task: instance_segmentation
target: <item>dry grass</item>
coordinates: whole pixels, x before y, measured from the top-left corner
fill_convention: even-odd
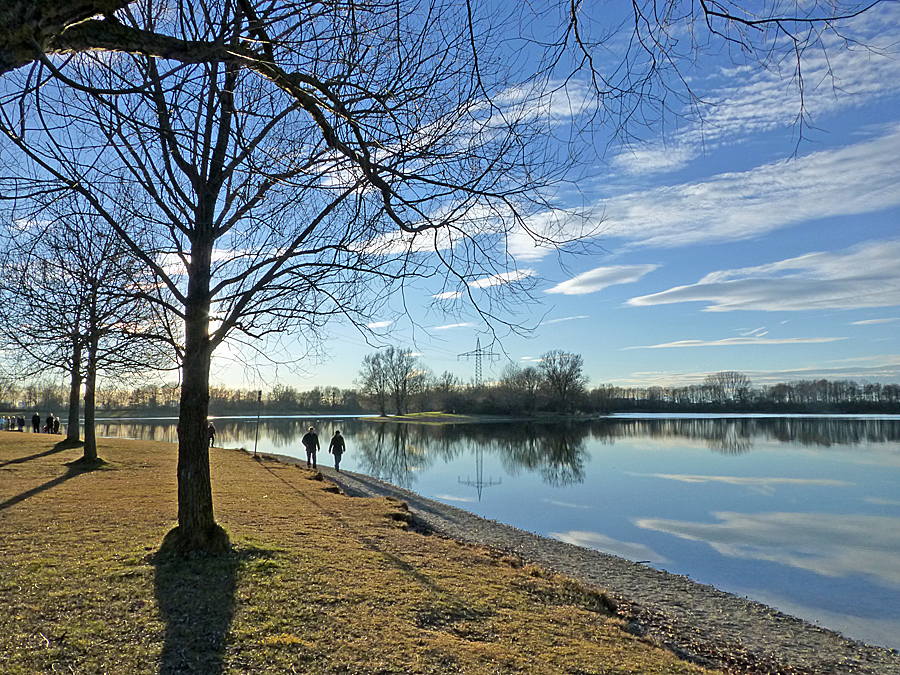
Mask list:
[[[404,505],[386,500],[348,498],[309,471],[238,451],[212,450],[212,472],[218,520],[231,534],[234,551],[218,557],[167,558],[155,552],[175,520],[175,448],[168,444],[133,441],[101,441],[100,454],[109,463],[95,471],[79,472],[66,465],[81,456],[79,448],[56,450],[52,444],[60,437],[4,432],[0,435],[0,671],[5,675],[40,673],[282,674],[495,673],[625,674],[707,673],[623,632],[600,592],[490,552],[408,530]]]

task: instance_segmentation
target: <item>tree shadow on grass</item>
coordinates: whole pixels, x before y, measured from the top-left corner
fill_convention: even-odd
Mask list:
[[[51,448],[42,452],[27,456],[14,458],[0,463],[0,468],[8,465],[24,463],[52,455],[84,444],[82,443],[75,443],[71,441],[64,440],[57,443]]]
[[[261,549],[247,548],[216,554],[195,554],[183,555],[173,551],[157,552],[152,559],[155,569],[155,592],[157,603],[165,623],[165,638],[159,666],[159,675],[219,675],[225,671],[225,654],[229,631],[235,608],[235,595],[239,570],[248,559],[272,556],[270,552]]]
[[[87,462],[80,459],[66,464],[66,473],[53,479],[10,498],[0,503],[0,511],[7,509],[27,499],[47,490],[55,487],[75,477],[91,471],[105,467],[108,463],[102,460]],[[57,450],[52,450],[41,454],[46,455],[52,454]],[[33,456],[29,458],[23,458],[23,461],[37,457]]]

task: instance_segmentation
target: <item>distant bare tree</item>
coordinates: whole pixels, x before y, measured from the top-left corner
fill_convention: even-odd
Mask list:
[[[565,412],[572,411],[577,402],[584,396],[588,379],[583,372],[583,359],[581,355],[568,353],[561,350],[552,350],[542,355],[539,366],[546,387],[553,403],[558,410]]]
[[[750,378],[741,373],[733,371],[723,371],[707,375],[704,380],[704,386],[708,387],[712,394],[715,400],[722,402],[740,402],[745,400],[749,394],[751,386],[751,382]]]
[[[534,413],[537,408],[541,389],[544,383],[544,378],[540,370],[532,366],[521,367],[516,364],[508,364],[501,375],[501,385],[508,389],[513,400],[513,407],[528,414]]]
[[[365,356],[356,383],[362,396],[374,403],[382,417],[387,416],[387,406],[389,398],[389,376],[381,353],[376,353]]]

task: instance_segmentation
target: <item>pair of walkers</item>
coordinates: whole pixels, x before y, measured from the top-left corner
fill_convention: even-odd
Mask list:
[[[316,452],[320,449],[319,439],[314,427],[310,426],[308,431],[301,440],[306,450],[307,458],[307,467],[316,468]],[[339,430],[336,430],[331,440],[328,450],[334,457],[335,470],[340,471],[339,467],[341,458],[346,449],[345,441]]]

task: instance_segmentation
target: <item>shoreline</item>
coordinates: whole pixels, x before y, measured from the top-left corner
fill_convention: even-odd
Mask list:
[[[823,674],[900,675],[900,651],[869,645],[778,611],[766,605],[730,594],[677,575],[606,554],[527,532],[430,499],[363,474],[339,472],[319,466],[321,473],[350,497],[391,497],[406,502],[419,527],[462,542],[492,548],[604,589],[617,603],[618,611],[632,633],[663,646],[687,661],[749,675],[818,675]],[[299,465],[297,457],[271,455],[280,462]]]

